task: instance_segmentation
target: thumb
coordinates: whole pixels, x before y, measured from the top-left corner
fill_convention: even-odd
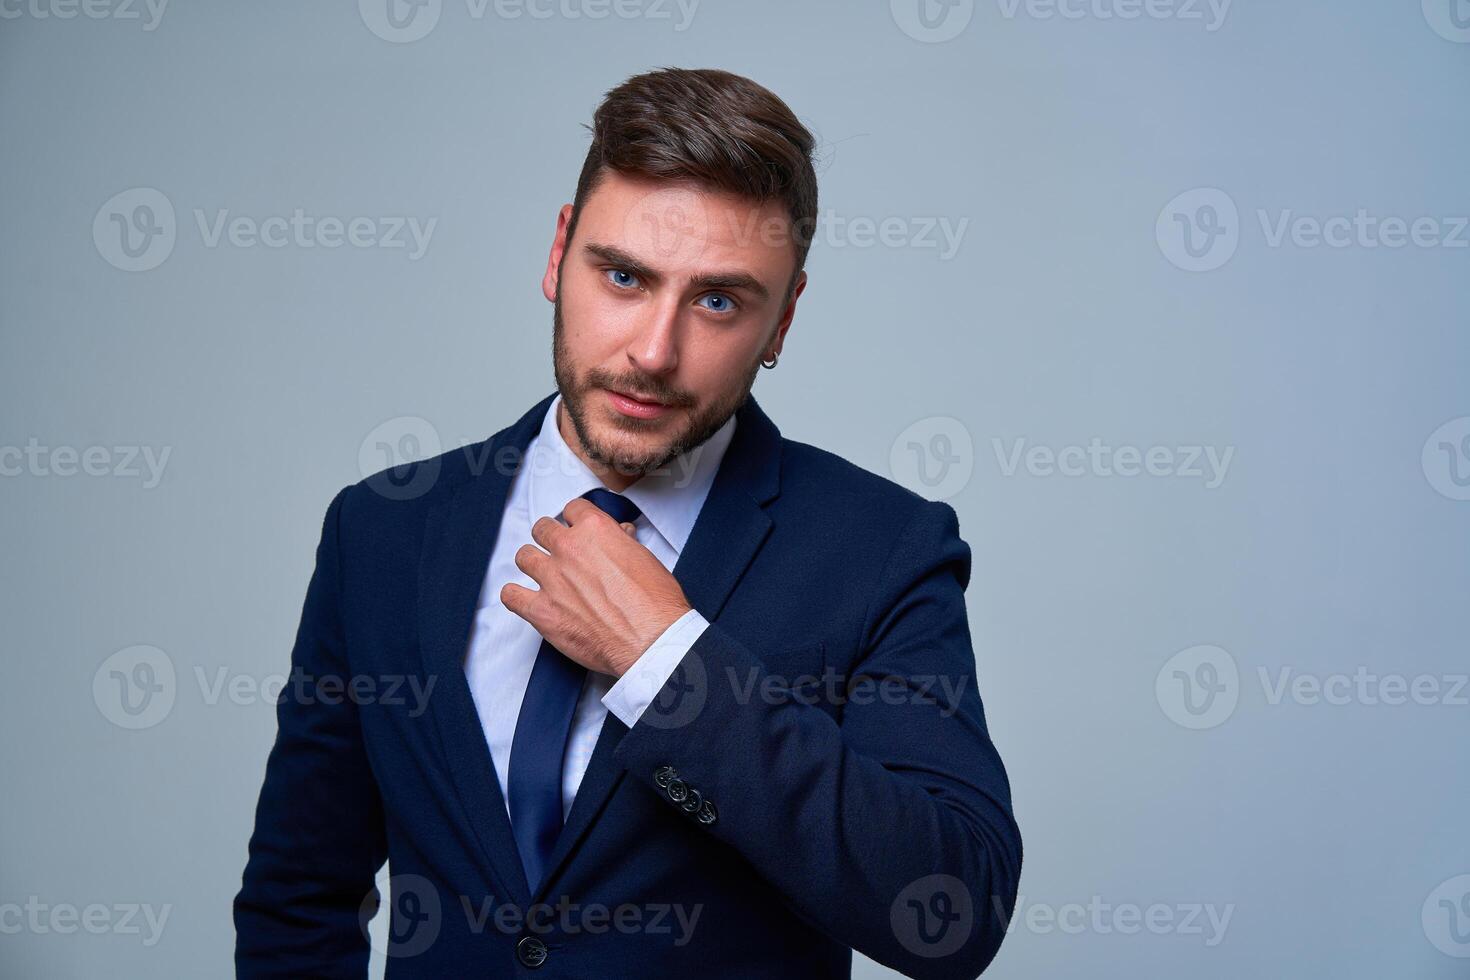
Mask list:
[[[635,525],[630,522],[622,522],[619,526],[628,533],[630,537],[636,537],[636,532]]]

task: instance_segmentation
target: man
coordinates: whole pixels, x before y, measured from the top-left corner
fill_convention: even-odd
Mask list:
[[[293,656],[294,683],[283,696],[235,916],[240,976],[364,976],[369,953],[363,922],[376,908],[375,874],[386,858],[391,876],[388,976],[848,977],[853,949],[914,977],[976,977],[995,955],[1014,905],[1022,854],[1005,772],[985,726],[963,598],[971,563],[951,506],[930,502],[821,450],[785,439],[749,394],[760,367],[775,368],[807,278],[803,266],[817,205],[811,136],[775,94],[727,72],[664,69],[627,80],[600,105],[574,201],[561,209],[542,287],[553,306],[554,393],[485,443],[372,477],[339,493],[328,508]]]

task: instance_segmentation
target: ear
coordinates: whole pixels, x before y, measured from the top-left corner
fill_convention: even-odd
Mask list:
[[[567,233],[572,212],[572,204],[564,204],[559,212],[556,230],[549,254],[547,266],[543,278],[543,294],[548,301],[555,302],[559,288],[559,273],[561,264],[567,245]]]
[[[763,357],[770,353],[779,354],[784,343],[784,338],[791,325],[794,315],[797,301],[804,290],[808,280],[807,274],[804,269],[799,275],[792,292],[792,296],[783,311],[775,333],[773,346],[769,346],[761,352]]]

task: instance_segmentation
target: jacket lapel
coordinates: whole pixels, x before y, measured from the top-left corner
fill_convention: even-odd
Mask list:
[[[428,713],[435,719],[451,778],[492,878],[521,906],[528,904],[530,895],[492,759],[463,668],[471,627],[513,476],[555,396],[553,392],[530,410],[516,423],[492,437],[487,445],[471,447],[483,469],[430,509],[426,522],[419,574],[419,633],[421,656],[429,677],[437,678],[435,695],[428,700]],[[504,465],[503,455],[514,461],[514,467]]]
[[[780,433],[751,395],[737,413],[737,428],[673,572],[694,609],[713,623],[771,529],[771,521],[762,507],[779,493]],[[609,711],[564,827],[549,862],[545,879],[532,901],[541,900],[626,773],[612,760],[613,752],[629,728]]]

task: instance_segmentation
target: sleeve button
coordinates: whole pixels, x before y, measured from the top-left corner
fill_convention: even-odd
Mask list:
[[[547,957],[547,947],[539,938],[532,936],[525,936],[517,944],[516,951],[517,957],[522,964],[530,968],[538,968],[544,963]]]

